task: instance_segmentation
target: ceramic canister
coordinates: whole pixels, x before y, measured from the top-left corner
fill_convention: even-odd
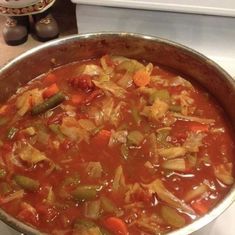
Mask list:
[[[55,1],[56,0],[0,0],[0,14],[3,15],[16,16],[25,15],[36,14],[44,11],[50,7]]]

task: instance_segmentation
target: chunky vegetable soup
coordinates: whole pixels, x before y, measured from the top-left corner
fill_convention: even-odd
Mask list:
[[[0,206],[10,214],[27,224],[47,233],[55,235],[105,235],[109,234],[120,235],[143,235],[162,234],[184,226],[206,213],[226,195],[234,181],[233,172],[233,159],[235,155],[234,136],[222,110],[208,94],[201,88],[173,72],[161,67],[123,57],[106,55],[99,59],[74,63],[57,69],[32,81],[23,87],[0,108]]]

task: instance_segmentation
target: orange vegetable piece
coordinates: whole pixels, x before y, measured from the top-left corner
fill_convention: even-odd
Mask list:
[[[77,95],[73,95],[71,98],[72,103],[76,105],[80,104],[83,100],[85,98],[80,94],[75,94]]]
[[[141,87],[148,85],[150,81],[150,76],[147,72],[143,70],[140,70],[136,72],[133,77],[133,80],[136,86]]]
[[[101,132],[100,130],[93,139],[97,144],[101,145],[105,145],[107,144],[109,140],[111,135],[111,131],[107,130],[101,130]]]
[[[208,125],[199,123],[194,122],[196,123],[194,123],[190,126],[190,130],[193,132],[203,131],[204,132],[208,132],[209,130],[209,129]]]
[[[43,93],[43,97],[46,98],[48,98],[52,96],[58,92],[59,90],[59,89],[56,83],[54,83],[47,88],[46,89]]]
[[[119,235],[127,235],[129,234],[128,231],[126,224],[120,219],[116,217],[110,217],[106,219],[105,224],[106,228],[112,232],[114,233],[112,234]]]
[[[54,74],[50,73],[43,79],[43,81],[44,83],[49,84],[55,83],[57,80],[57,78]]]
[[[207,205],[203,201],[199,200],[198,200],[196,201],[195,201],[191,204],[193,209],[200,215],[202,215],[206,213],[207,213],[208,209],[209,209]]]

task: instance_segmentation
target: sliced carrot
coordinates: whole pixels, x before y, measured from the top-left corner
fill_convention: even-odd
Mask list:
[[[98,134],[99,138],[105,139],[105,140],[109,139],[111,135],[111,131],[107,130],[101,130]]]
[[[142,70],[139,70],[134,74],[133,79],[133,80],[136,86],[140,87],[147,86],[145,85],[149,84],[150,80],[150,76],[149,75],[146,71]]]
[[[128,235],[128,230],[126,225],[121,219],[114,217],[110,217],[106,219],[105,224],[106,228],[112,232],[114,233],[112,234],[119,235]]]
[[[85,98],[80,94],[75,94],[77,95],[73,95],[71,98],[72,103],[76,105],[80,104],[83,100]]]
[[[54,74],[50,73],[43,79],[43,81],[44,83],[49,84],[55,83],[57,80],[57,78]]]
[[[7,110],[8,106],[7,105],[3,105],[0,109],[0,114],[5,114]]]
[[[48,98],[52,96],[58,92],[59,90],[59,89],[56,83],[53,83],[53,84],[46,88],[46,89],[43,93],[43,97],[46,98]]]
[[[99,145],[105,145],[107,144],[109,140],[111,135],[111,131],[107,130],[103,130],[99,131],[94,137],[93,140]]]
[[[202,215],[206,213],[207,213],[208,209],[208,207],[205,202],[204,204],[203,201],[199,200],[192,202],[192,204],[191,204],[193,209],[200,215]]]
[[[197,132],[201,131],[204,132],[208,132],[209,130],[209,129],[208,125],[203,124],[194,122],[191,126],[190,124],[190,127],[189,127],[192,132]]]

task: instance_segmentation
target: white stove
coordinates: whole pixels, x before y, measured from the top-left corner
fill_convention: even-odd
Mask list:
[[[78,5],[76,8],[77,21],[79,33],[95,32],[102,31],[122,31],[139,33],[157,36],[181,43],[194,49],[204,54],[212,59],[220,65],[231,75],[235,78],[235,17],[235,0],[206,0],[208,1],[200,0],[135,0],[71,0]],[[214,221],[200,230],[191,235],[235,235],[235,225],[234,221],[235,215],[235,203]],[[19,233],[0,222],[0,235],[19,235]]]

